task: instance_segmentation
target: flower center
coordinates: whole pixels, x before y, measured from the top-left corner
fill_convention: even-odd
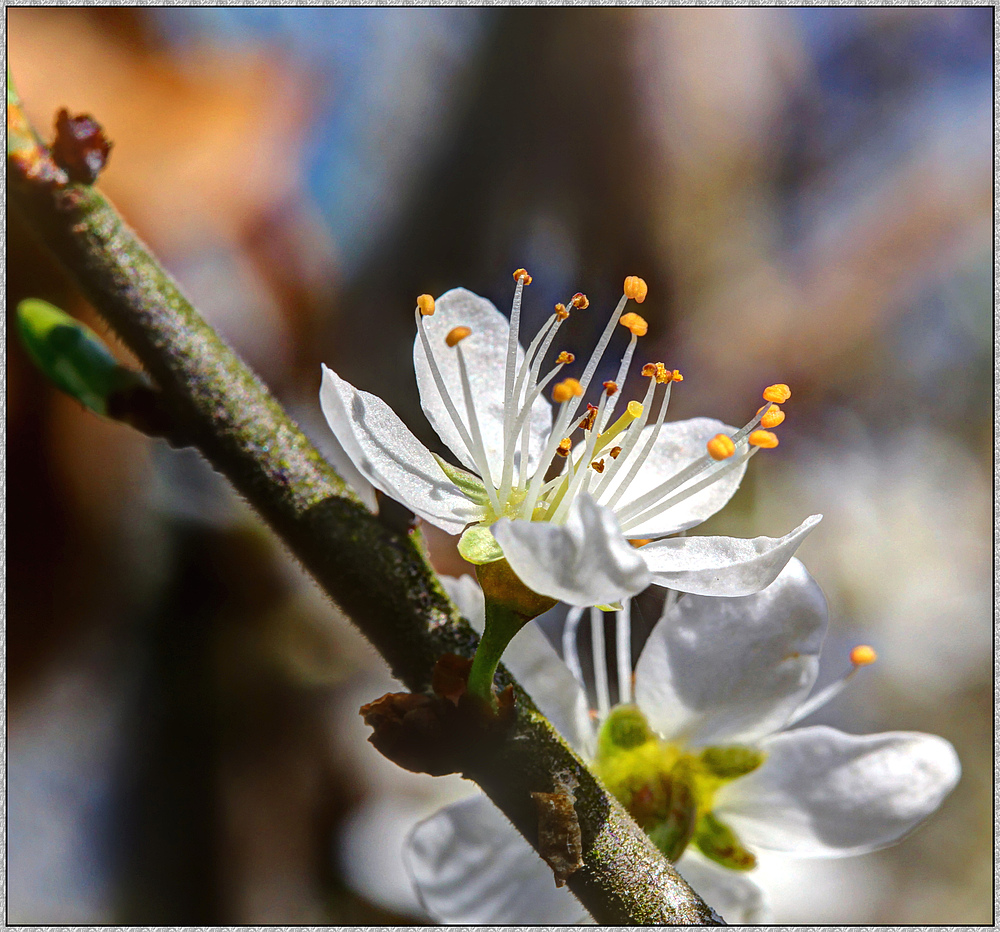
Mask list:
[[[551,429],[532,468],[529,459],[532,408],[541,394],[576,357],[570,352],[558,352],[554,365],[542,375],[542,366],[562,323],[570,316],[570,309],[588,309],[590,300],[579,292],[565,304],[559,303],[531,341],[519,365],[519,337],[523,288],[532,281],[525,269],[517,269],[504,368],[503,462],[490,464],[477,416],[463,343],[473,332],[468,326],[456,326],[446,335],[446,348],[432,347],[421,321],[434,313],[434,300],[425,294],[418,298],[415,317],[431,372],[446,408],[480,476],[463,473],[462,492],[485,507],[479,524],[490,525],[500,516],[563,524],[573,501],[581,494],[590,494],[596,502],[614,511],[625,535],[741,467],[759,449],[776,447],[779,439],[772,431],[786,416],[777,405],[789,399],[791,392],[783,383],[770,386],[764,392],[765,403],[747,425],[730,436],[721,433],[708,441],[704,454],[643,495],[621,504],[631,484],[652,454],[666,416],[672,384],[684,380],[680,372],[659,362],[644,364],[640,374],[649,381],[641,400],[628,401],[625,414],[613,420],[640,336],[647,334],[648,322],[635,311],[624,311],[630,299],[641,304],[647,296],[646,282],[634,275],[625,280],[623,293],[579,378],[564,378],[554,384],[550,394],[557,407]],[[614,379],[604,383],[597,406],[589,404],[582,418],[578,412],[618,324],[631,334]],[[456,353],[462,401],[452,397],[435,360],[435,350]],[[453,480],[454,466],[444,469]],[[577,430],[583,439],[572,439]]]
[[[594,769],[611,792],[628,810],[668,859],[675,862],[692,843],[708,857],[725,867],[736,870],[749,870],[756,866],[756,859],[729,827],[713,813],[714,797],[720,787],[753,771],[763,763],[764,753],[756,749],[737,745],[708,747],[695,752],[657,738],[640,710],[632,705],[619,705],[611,709],[600,730]]]

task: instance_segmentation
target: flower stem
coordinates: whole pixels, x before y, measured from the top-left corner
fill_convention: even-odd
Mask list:
[[[485,628],[474,657],[468,680],[468,692],[487,702],[491,708],[496,708],[496,700],[493,691],[493,680],[500,659],[509,642],[528,620],[508,606],[487,597]]]

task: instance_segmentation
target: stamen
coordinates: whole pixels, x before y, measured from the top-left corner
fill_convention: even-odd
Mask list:
[[[852,667],[838,680],[833,682],[800,705],[783,727],[788,728],[810,715],[827,704],[843,690],[852,676],[862,667],[874,663],[877,658],[876,652],[869,645],[859,645],[850,651],[849,657]]]
[[[615,327],[627,303],[627,297],[623,296],[616,307],[583,372],[580,381],[585,393],[610,340]],[[578,408],[578,402],[570,406],[570,412],[568,416],[571,418]]]
[[[460,417],[449,392],[445,387],[443,377],[438,366],[426,331],[422,324],[423,315],[419,314],[419,309],[415,316],[417,329],[432,376],[441,399],[473,462],[477,462],[472,441],[464,423]]]
[[[609,397],[612,396],[618,392],[618,386],[616,382],[612,381],[605,381],[602,385],[606,393]]]
[[[609,695],[603,619],[603,614],[598,608],[590,608],[590,618],[595,687],[598,709],[601,719],[605,719],[610,711],[610,699]]]
[[[758,451],[758,447],[746,447],[739,456],[731,458],[710,472],[704,478],[669,497],[651,506],[646,506],[647,510],[636,513],[635,507],[631,506],[625,510],[632,513],[627,519],[618,514],[623,533],[652,518],[656,517],[682,501],[717,481],[728,472],[739,467]]]
[[[631,702],[632,673],[631,652],[631,619],[630,615],[631,599],[624,599],[622,609],[616,613],[616,652],[618,688],[618,704],[626,704]]]
[[[572,398],[582,396],[584,392],[580,382],[574,378],[568,378],[554,385],[552,396],[553,400],[560,404],[568,401]]]
[[[561,351],[557,358],[557,362],[560,364],[572,364],[575,360],[575,355],[566,351]]]
[[[430,294],[423,294],[417,297],[416,304],[422,316],[432,316],[435,311],[435,300]]]
[[[612,459],[617,459],[620,454],[622,450],[622,446],[615,446],[609,451],[609,455],[610,455]]]
[[[852,649],[849,656],[850,661],[854,667],[868,666],[877,660],[877,654],[871,646],[867,645],[859,645]]]
[[[533,279],[527,271],[523,268],[519,268],[513,273],[513,277],[517,283],[526,286],[531,284]]]
[[[639,441],[648,419],[651,403],[654,396],[656,385],[655,380],[651,380],[642,403],[630,402],[626,413],[633,413],[641,408],[635,422],[626,433],[622,448],[623,455],[614,463],[609,471],[600,481],[593,494],[595,499],[599,500],[604,491],[610,487],[615,476],[624,468],[624,464],[628,462],[632,450]],[[635,476],[630,466],[630,473],[625,485]],[[609,435],[611,428],[603,436],[609,439],[615,435]]]
[[[586,432],[592,430],[595,421],[598,408],[588,403],[587,409],[588,407],[587,413],[579,423],[578,428]]]
[[[598,473],[603,473],[605,468],[605,464],[603,459],[599,460],[593,461],[589,465]]]
[[[558,320],[562,321],[566,319],[570,316],[569,312],[562,303],[557,303],[554,307],[555,314]]]
[[[451,344],[456,350],[461,382],[466,405],[467,413],[473,446],[472,453],[477,464],[492,506],[499,514],[501,510],[496,488],[493,482],[477,416],[474,405],[472,391],[463,352],[459,342],[472,332],[466,327],[456,327],[448,336],[448,340],[459,330],[468,331]]]
[[[589,480],[590,473],[585,469],[578,466],[591,462],[593,458],[598,436],[596,431],[591,430],[588,435],[584,451],[578,463],[574,465],[575,472],[572,479],[558,491],[550,506],[550,520],[554,523],[561,523],[568,512],[570,504]],[[601,417],[603,408],[607,401],[607,395],[602,395],[598,409],[592,413],[596,419]]]
[[[576,637],[578,628],[584,609],[580,607],[573,607],[567,614],[562,634],[563,659],[572,674],[581,687],[585,688],[585,683],[576,644]]]
[[[504,397],[510,401],[514,400],[514,389],[517,354],[519,342],[519,329],[522,295],[524,286],[531,283],[531,277],[523,268],[519,268],[513,274],[516,284],[515,292],[512,305],[509,329],[504,385],[505,392]],[[513,405],[504,405],[503,444],[505,452],[512,434],[511,424],[515,414]]]
[[[638,549],[647,544],[651,542],[652,538],[635,538],[628,541],[628,542],[633,548]]]
[[[586,295],[582,293],[577,293],[572,297],[571,302],[572,306],[578,309],[588,309],[590,302]]]
[[[563,457],[567,457],[571,451],[572,445],[572,439],[568,437],[562,439],[556,449],[556,455]]]
[[[791,397],[791,392],[788,386],[783,383],[778,383],[769,386],[764,390],[763,395],[764,400],[780,404],[785,402]]]
[[[748,436],[748,443],[753,446],[768,449],[772,449],[778,446],[778,438],[774,433],[764,430],[755,430]]]
[[[628,276],[624,282],[624,293],[626,297],[636,301],[639,304],[643,303],[647,295],[647,286],[644,280],[637,276]]]
[[[718,461],[726,459],[732,456],[735,451],[735,446],[730,438],[726,435],[720,433],[714,436],[707,444],[707,449],[709,454],[714,460]]]
[[[472,332],[470,328],[465,326],[457,326],[450,331],[446,336],[445,341],[449,347],[454,347],[462,340],[470,336]]]
[[[634,312],[630,312],[623,315],[619,321],[620,325],[624,326],[635,336],[645,336],[648,331],[648,324],[646,320],[638,314]]]
[[[776,404],[764,405],[757,413],[761,416],[760,425],[769,430],[780,425],[785,419],[785,414]]]
[[[655,424],[638,455],[633,458],[626,475],[605,506],[613,509],[637,474],[654,448],[667,411],[672,386],[668,379],[661,401]],[[598,499],[605,489],[611,487],[613,475],[623,467],[634,444],[638,443],[642,427],[636,426],[634,439],[631,431],[625,442],[626,455],[609,473],[595,492],[595,499]],[[655,375],[650,384],[650,398],[659,381]]]

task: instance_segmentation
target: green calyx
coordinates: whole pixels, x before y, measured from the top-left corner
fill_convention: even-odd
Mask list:
[[[754,856],[740,842],[735,833],[712,812],[715,794],[721,786],[755,770],[764,760],[764,752],[744,746],[715,746],[692,753],[658,738],[639,709],[632,705],[621,705],[613,709],[602,726],[599,736],[595,770],[612,793],[628,810],[668,859],[676,862],[690,842],[695,844],[703,854],[725,867],[736,870],[749,870],[757,864]]]
[[[477,566],[477,577],[484,594],[486,613],[485,628],[474,658],[468,681],[468,691],[494,707],[493,682],[495,672],[504,651],[512,638],[527,622],[553,607],[557,600],[536,593],[525,586],[503,558]]]

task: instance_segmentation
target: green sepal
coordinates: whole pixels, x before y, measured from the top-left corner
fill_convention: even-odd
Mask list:
[[[623,606],[620,601],[612,603],[594,606],[599,610],[603,612],[607,612],[623,610]]]
[[[19,303],[17,310],[18,325],[23,344],[34,363],[52,383],[96,413],[106,416],[108,395],[146,383],[141,375],[120,365],[95,332],[58,308],[40,299],[25,299]]]
[[[642,712],[635,705],[618,705],[611,710],[601,727],[598,739],[598,756],[604,758],[626,750],[631,750],[656,738]]]
[[[766,756],[764,752],[754,748],[736,745],[708,747],[703,750],[700,756],[701,763],[710,774],[725,780],[731,780],[753,772],[762,764]]]
[[[467,528],[461,536],[458,545],[458,550],[463,559],[475,565],[482,565],[503,559],[503,551],[499,544],[493,536],[489,528],[483,525],[474,525]]]
[[[451,464],[436,454],[432,454],[446,475],[459,490],[468,498],[475,503],[484,507],[488,507],[490,503],[485,487],[481,480],[473,474]]]
[[[748,871],[756,867],[757,863],[755,855],[744,847],[734,831],[710,812],[704,814],[698,821],[694,836],[694,842],[705,856],[726,868],[739,871]]]

